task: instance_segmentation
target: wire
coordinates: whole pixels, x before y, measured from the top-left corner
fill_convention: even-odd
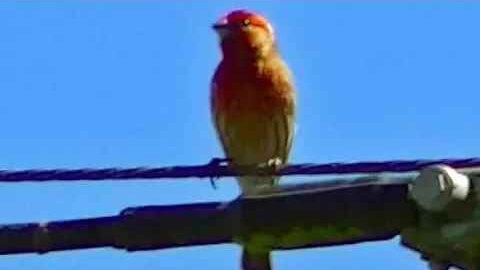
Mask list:
[[[107,180],[123,180],[171,178],[185,178],[189,177],[206,178],[216,178],[230,176],[250,174],[270,174],[273,172],[268,168],[259,168],[255,166],[245,166],[238,169],[243,173],[233,173],[223,159],[214,158],[209,164],[193,166],[179,166],[156,168],[141,167],[131,168],[78,169],[71,170],[65,169],[33,170],[4,170],[0,171],[0,182],[45,181],[63,181],[86,180],[94,181]],[[398,172],[396,173],[417,171],[429,165],[442,164],[450,166],[454,168],[467,168],[480,166],[480,158],[467,158],[463,159],[412,160],[399,160],[375,162],[337,163],[315,164],[296,164],[290,165],[275,174],[282,175],[312,175],[335,174],[372,173],[389,172]]]

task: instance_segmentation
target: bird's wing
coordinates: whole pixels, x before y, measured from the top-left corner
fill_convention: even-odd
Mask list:
[[[217,90],[217,86],[215,82],[211,82],[211,109],[212,121],[217,132],[216,132],[219,139],[221,143],[223,149],[228,157],[228,153],[226,147],[228,138],[227,137],[228,135],[226,131],[225,133],[225,115],[217,111],[216,100],[215,101],[216,96],[215,94]]]
[[[282,161],[282,163],[287,163],[289,153],[291,149],[295,131],[295,118],[294,114],[286,113],[279,114],[274,120],[276,129],[276,136],[279,144],[279,148],[278,156]]]

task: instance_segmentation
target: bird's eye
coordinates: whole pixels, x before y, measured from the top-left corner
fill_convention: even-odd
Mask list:
[[[247,26],[250,25],[251,22],[250,19],[246,19],[242,22],[243,26]]]

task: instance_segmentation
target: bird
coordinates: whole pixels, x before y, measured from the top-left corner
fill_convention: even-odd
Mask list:
[[[296,96],[292,74],[279,52],[273,27],[264,16],[244,9],[232,11],[213,24],[213,28],[218,35],[222,58],[216,69],[212,79],[210,100],[212,118],[218,137],[230,166],[234,170],[244,165],[266,166],[276,171],[284,167],[287,163],[293,140],[295,127]],[[237,181],[240,187],[243,197],[257,197],[278,185],[279,176],[238,176]]]

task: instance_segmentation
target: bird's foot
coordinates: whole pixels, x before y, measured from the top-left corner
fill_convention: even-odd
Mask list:
[[[214,168],[221,166],[221,165],[230,161],[231,161],[231,159],[225,158],[212,158],[212,160],[208,163],[206,165],[207,167]],[[216,181],[220,178],[217,176],[211,176],[209,177],[212,188],[216,190],[217,188]]]
[[[275,158],[270,159],[267,161],[267,165],[271,167],[277,168],[281,166],[282,164],[282,160],[280,158],[277,157]]]
[[[278,171],[281,167],[283,163],[281,159],[277,157],[275,158],[269,159],[266,164],[268,168],[269,168],[274,172]]]
[[[223,164],[227,163],[231,161],[231,159],[227,158],[219,158],[215,157],[217,158],[212,158],[206,165],[206,166],[213,167],[217,167]]]
[[[265,173],[268,175],[276,175],[279,170],[283,167],[283,162],[281,158],[276,157],[270,159],[265,163],[262,164],[258,167],[266,169],[265,170]],[[269,188],[274,187],[277,182],[278,178],[274,177],[271,182],[269,186]]]

